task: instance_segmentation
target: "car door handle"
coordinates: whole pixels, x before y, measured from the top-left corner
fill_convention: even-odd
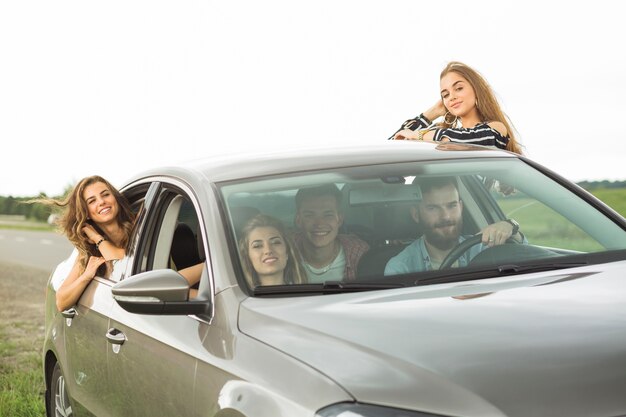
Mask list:
[[[123,332],[117,329],[113,328],[112,328],[107,331],[106,336],[107,339],[109,343],[116,345],[121,345],[126,341],[126,337]]]
[[[61,312],[62,316],[66,318],[70,319],[74,318],[77,312],[75,309],[76,308],[71,307],[71,308],[65,310]]]

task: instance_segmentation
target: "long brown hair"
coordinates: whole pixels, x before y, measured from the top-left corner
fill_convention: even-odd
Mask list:
[[[467,80],[474,90],[477,99],[476,106],[477,110],[482,121],[487,122],[491,122],[495,121],[503,123],[506,128],[509,138],[506,149],[517,154],[522,154],[522,149],[515,137],[512,123],[508,117],[502,110],[491,87],[480,73],[468,66],[458,61],[452,61],[443,69],[440,75],[440,79],[451,72],[455,72]],[[445,121],[441,123],[442,127],[451,127],[452,123]]]
[[[42,198],[29,201],[58,207],[64,209],[56,222],[61,231],[78,250],[83,268],[87,265],[89,256],[100,256],[94,244],[91,243],[82,231],[83,227],[88,223],[88,211],[87,204],[83,197],[83,193],[86,187],[99,182],[105,184],[113,195],[119,207],[116,220],[124,232],[120,246],[126,249],[134,226],[134,215],[126,198],[106,180],[99,175],[86,177],[79,181],[69,194],[64,199]],[[102,235],[107,236],[96,224],[89,222]]]
[[[306,283],[306,274],[302,267],[300,254],[295,248],[293,241],[286,232],[285,228],[281,221],[273,217],[262,214],[258,214],[250,219],[242,229],[241,232],[242,236],[239,240],[239,247],[244,273],[247,281],[253,287],[260,286],[260,281],[258,275],[252,264],[249,254],[249,237],[251,232],[255,229],[261,227],[273,227],[280,233],[286,245],[288,257],[287,264],[283,273],[285,283],[294,284],[301,284]]]

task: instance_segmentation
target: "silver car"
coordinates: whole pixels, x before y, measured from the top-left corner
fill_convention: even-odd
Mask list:
[[[607,417],[626,416],[626,220],[591,195],[531,160],[505,152],[459,145],[391,141],[375,146],[299,151],[198,161],[146,171],[129,180],[121,189],[138,215],[136,229],[125,258],[113,263],[107,276],[96,276],[74,307],[57,313],[54,300],[55,290],[66,275],[71,257],[51,274],[47,294],[44,354],[47,416],[359,417],[405,417],[448,416],[478,417],[527,416]],[[297,190],[321,184],[334,184],[341,192],[341,234],[359,237],[369,247],[350,279],[254,286],[246,278],[238,243],[245,222],[260,212],[278,219],[294,237],[301,232],[295,222]],[[437,267],[389,274],[390,261],[424,234],[424,228],[411,213],[424,201],[420,182],[443,177],[453,179],[462,203],[462,240]],[[520,237],[495,246],[481,244],[480,231],[490,224],[507,220]],[[200,263],[205,267],[194,292],[176,269]]]

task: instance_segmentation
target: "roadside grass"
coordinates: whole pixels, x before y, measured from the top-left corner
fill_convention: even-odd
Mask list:
[[[33,283],[24,283],[19,287],[19,291],[13,291],[14,286],[8,283],[14,282],[24,275],[5,270],[0,279],[5,282],[0,283],[0,304],[0,386],[0,417],[45,417],[44,392],[44,386],[41,353],[44,335],[42,309],[38,307],[32,298],[30,302],[23,303],[31,297],[28,292]]]
[[[41,366],[39,365],[32,369],[12,369],[7,372],[3,370],[0,374],[0,416],[13,417],[45,417],[45,409],[43,399],[43,388]]]
[[[55,231],[55,226],[46,223],[40,222],[0,222],[0,229],[22,230],[37,231]]]
[[[599,188],[591,191],[592,194],[599,199],[626,218],[626,188],[618,188],[614,189],[604,188]]]
[[[541,246],[567,248],[571,250],[590,251],[602,251],[603,247],[581,230],[557,213],[533,199],[521,197],[508,199],[509,198],[496,197],[500,206],[507,217],[515,218],[520,224],[523,232],[530,243]],[[626,217],[626,189],[598,189],[591,192],[597,197],[624,217]]]
[[[41,349],[43,341],[43,332],[34,329],[40,330],[38,326],[28,323],[18,323],[13,332],[12,326],[8,326],[3,323],[0,329],[0,417],[45,417],[44,394],[44,386],[42,374]],[[34,331],[40,334],[33,339],[26,336]]]

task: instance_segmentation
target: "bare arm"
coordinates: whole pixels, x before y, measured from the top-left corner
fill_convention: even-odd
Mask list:
[[[423,113],[424,117],[425,116],[432,121],[433,121],[439,117],[444,116],[447,110],[444,105],[442,100],[440,98],[434,105]]]
[[[122,259],[125,255],[125,250],[116,246],[111,242],[107,240],[103,240],[98,246],[98,249],[106,261]]]
[[[396,133],[394,137],[395,140],[408,140],[429,141],[433,141],[436,130],[428,130],[427,131],[421,130],[417,130],[413,131],[409,129],[405,129]],[[446,137],[443,141],[448,141]]]
[[[397,132],[394,136],[394,140],[419,140],[432,141],[434,137],[435,131],[433,130],[424,130],[427,126],[422,129],[417,129],[413,130],[409,129],[403,129]],[[434,105],[424,112],[422,113],[420,117],[424,116],[430,122],[442,116],[446,113],[446,109],[443,104],[442,100],[438,100]]]
[[[199,282],[201,277],[204,266],[204,262],[198,264],[179,270],[178,273],[182,275],[187,281],[190,287]]]
[[[81,275],[80,271],[81,267],[80,262],[80,257],[77,258],[68,276],[56,292],[56,304],[58,311],[62,311],[76,304],[87,286],[94,277],[99,266],[106,261],[105,259],[100,257],[90,257],[85,271]]]
[[[125,250],[116,246],[111,242],[103,239],[105,238],[99,234],[92,226],[87,224],[82,230],[83,232],[92,244],[96,244],[98,249],[102,256],[106,261],[113,260],[122,259],[125,255]]]

